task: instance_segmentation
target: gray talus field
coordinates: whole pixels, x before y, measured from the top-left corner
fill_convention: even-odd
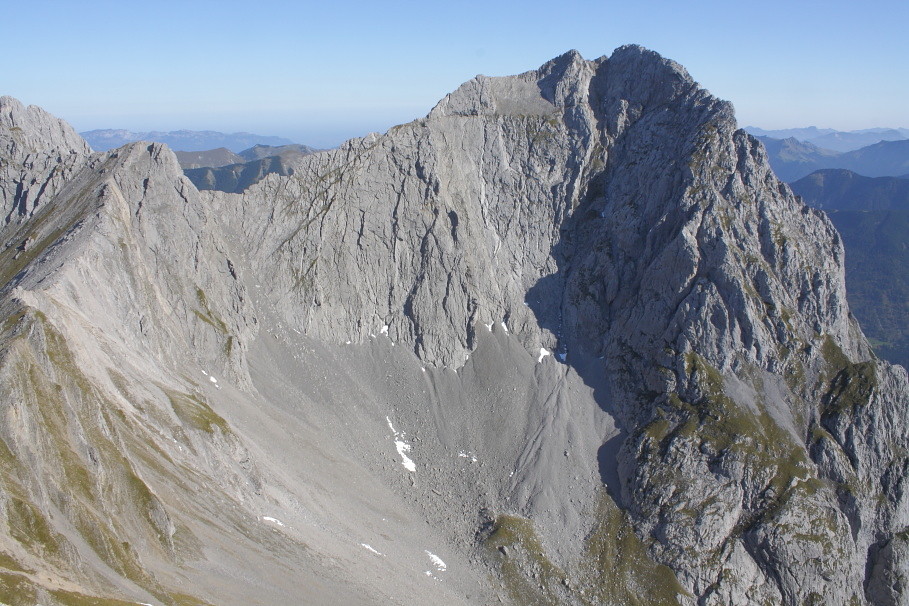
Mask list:
[[[736,127],[731,106],[700,88],[679,65],[631,45],[593,62],[571,52],[519,77],[473,79],[442,100],[425,118],[297,160],[292,176],[270,175],[241,195],[196,191],[167,147],[143,142],[93,154],[66,124],[6,97],[0,104],[0,155],[4,209],[0,354],[2,510],[0,600],[10,603],[317,604],[705,604],[904,603],[909,515],[904,487],[907,465],[906,371],[875,360],[845,301],[841,240],[824,214],[807,208],[773,176],[760,143]]]

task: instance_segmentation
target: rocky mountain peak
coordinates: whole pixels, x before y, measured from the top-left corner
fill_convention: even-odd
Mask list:
[[[62,120],[58,119],[39,107],[31,105],[27,107],[17,100],[8,96],[2,96],[0,102],[0,152],[3,156],[21,158],[29,154],[55,153],[59,155],[74,154],[89,154],[91,150],[88,145],[69,124]]]
[[[85,141],[66,123],[36,106],[26,106],[12,97],[0,97],[0,214],[3,218],[3,224],[17,223],[31,216],[41,203],[42,198],[50,199],[86,160],[91,150]],[[6,247],[23,245],[19,242],[6,241]]]
[[[33,603],[64,590],[41,579],[66,579],[68,590],[146,602],[325,603],[624,603],[709,604],[899,603],[903,598],[909,523],[907,381],[906,371],[874,359],[845,301],[842,242],[825,216],[804,206],[771,172],[761,143],[736,127],[731,105],[698,86],[680,66],[640,47],[627,46],[592,62],[573,51],[517,77],[474,78],[446,97],[425,118],[299,160],[292,175],[270,175],[240,195],[196,191],[167,147],[139,142],[107,153],[11,162],[2,182],[8,218],[3,230],[0,350],[0,398],[11,410],[0,424],[2,483],[0,548],[19,569],[48,573],[15,577]]]
[[[721,154],[727,158],[723,171],[735,172],[734,156],[740,153],[730,139],[736,130],[731,106],[698,87],[681,68],[650,51],[634,46],[620,48],[611,58],[587,62],[573,51],[520,76],[494,78],[476,77],[442,100],[424,119],[310,161],[288,184],[303,195],[323,170],[338,171],[346,202],[342,210],[330,204],[315,233],[289,232],[277,240],[307,257],[325,242],[342,236],[326,234],[357,204],[353,200],[373,198],[371,181],[388,179],[382,158],[393,152],[403,158],[399,171],[409,190],[396,208],[370,204],[368,218],[377,237],[405,241],[407,263],[385,274],[386,259],[378,258],[369,273],[355,267],[330,267],[313,260],[309,268],[314,273],[350,272],[328,280],[307,280],[303,292],[288,293],[288,302],[304,297],[286,310],[309,330],[353,333],[359,341],[371,334],[370,324],[388,324],[401,340],[412,344],[428,363],[459,366],[472,349],[473,323],[510,317],[529,350],[560,346],[562,305],[554,299],[567,272],[557,268],[572,265],[567,257],[587,254],[595,242],[579,243],[572,231],[589,232],[592,224],[604,226],[597,236],[629,259],[640,259],[645,234],[667,214],[678,215],[685,184],[712,177],[703,168]],[[468,273],[485,285],[460,283],[452,295],[465,298],[444,321],[436,317],[441,311],[431,298],[418,302],[427,272],[437,261],[419,244],[428,228],[438,246],[453,252],[461,269],[446,268],[459,283]],[[374,302],[329,312],[327,306],[347,306],[350,296],[332,291],[352,277],[396,293]],[[276,185],[277,180],[253,189],[247,199],[259,198]],[[534,283],[554,271],[550,286],[535,287]],[[509,207],[520,209],[521,222],[509,219]],[[423,304],[432,319],[422,331]],[[623,214],[633,205],[640,205],[641,215]],[[307,214],[327,203],[314,201]],[[701,161],[678,160],[696,154]],[[583,206],[583,214],[566,223]],[[506,259],[512,259],[507,268],[498,269]],[[447,265],[448,251],[438,261]],[[310,319],[325,314],[324,322]]]

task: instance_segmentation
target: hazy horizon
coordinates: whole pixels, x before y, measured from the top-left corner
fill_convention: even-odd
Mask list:
[[[156,132],[169,133],[182,130],[197,132],[213,131],[229,135],[240,134],[251,134],[264,137],[279,137],[291,140],[293,143],[307,145],[313,147],[326,149],[336,147],[345,141],[353,138],[365,136],[371,132],[383,133],[398,123],[394,123],[384,128],[374,128],[370,130],[362,130],[358,131],[352,127],[345,129],[352,134],[339,139],[333,139],[331,135],[320,136],[316,134],[307,141],[283,132],[258,131],[249,129],[225,130],[218,131],[213,129],[177,128],[165,129],[155,128],[139,129],[115,127],[102,127],[86,129],[76,129],[81,133],[97,130],[125,130],[135,133]],[[748,124],[739,124],[739,128],[759,128],[766,131],[770,131],[809,128],[813,127],[823,130],[831,127],[812,125],[801,125],[770,129],[760,125]],[[884,129],[898,129],[909,130],[901,126],[879,125],[865,129],[852,129],[852,131],[840,131],[840,129],[832,129],[842,132],[854,132],[879,128]],[[310,131],[305,134],[311,134],[316,131]]]
[[[878,127],[909,127],[909,85],[904,60],[909,54],[909,38],[902,30],[909,17],[909,3],[887,0],[860,6],[845,2],[730,4],[709,0],[684,6],[653,0],[630,5],[613,2],[569,2],[556,9],[538,0],[519,3],[462,2],[454,7],[404,1],[391,6],[360,2],[325,5],[277,2],[266,9],[253,3],[201,1],[185,5],[167,0],[149,5],[103,1],[77,4],[40,0],[33,4],[8,6],[1,27],[8,47],[3,93],[44,108],[84,131],[113,127],[135,131],[208,130],[280,136],[320,148],[424,116],[442,97],[476,75],[501,76],[528,71],[573,48],[592,60],[628,43],[640,44],[682,64],[703,87],[735,105],[739,124],[773,130],[811,125],[845,131]]]

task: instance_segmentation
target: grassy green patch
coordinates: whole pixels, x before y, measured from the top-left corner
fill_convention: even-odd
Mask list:
[[[626,514],[618,508],[608,495],[603,494],[600,498],[596,515],[597,525],[587,541],[586,570],[582,570],[589,585],[585,603],[639,606],[662,605],[679,605],[679,595],[688,594],[679,583],[671,569],[663,565],[656,564],[648,555],[646,546],[636,534]]]
[[[227,435],[231,433],[227,422],[210,408],[207,404],[195,395],[169,390],[165,390],[175,413],[183,423],[193,428],[210,434],[214,433],[216,429]]]
[[[75,521],[76,528],[92,549],[104,562],[119,574],[155,594],[159,593],[160,589],[154,579],[140,563],[137,552],[129,542],[119,540],[108,528],[106,524],[85,512],[80,512]]]
[[[696,436],[715,451],[732,453],[759,469],[773,470],[773,478],[770,484],[778,494],[795,478],[808,479],[810,466],[804,448],[789,432],[779,426],[759,401],[754,402],[757,412],[739,405],[725,394],[722,374],[697,354],[690,353],[686,355],[686,370],[697,378],[703,395],[697,403],[682,403],[682,411],[695,410],[698,418]],[[690,425],[692,417],[688,416],[686,422]]]
[[[23,566],[14,558],[10,555],[4,552],[0,552],[0,568],[10,571],[21,572],[33,572]]]
[[[0,287],[4,287],[26,267],[73,229],[78,222],[80,215],[76,208],[76,204],[84,205],[87,200],[85,194],[80,194],[72,205],[66,209],[67,220],[60,222],[58,228],[53,228],[53,221],[59,221],[62,214],[60,208],[52,204],[44,205],[29,221],[24,224],[10,240],[18,245],[0,250]],[[19,246],[25,242],[29,242],[25,250],[19,250]]]
[[[565,573],[549,561],[530,520],[516,516],[504,515],[496,519],[492,534],[485,540],[485,547],[496,562],[507,591],[516,604],[556,605],[560,603],[557,588],[566,577]]]
[[[0,602],[9,606],[35,606],[37,603],[37,592],[35,587],[31,580],[24,576],[19,574],[0,572]]]
[[[671,606],[679,604],[678,595],[686,593],[668,567],[656,564],[648,555],[646,546],[635,533],[627,515],[618,508],[606,493],[601,496],[595,516],[596,524],[585,542],[586,548],[578,570],[566,571],[552,563],[547,556],[531,520],[506,514],[496,519],[492,534],[483,542],[490,558],[497,566],[506,589],[514,604],[554,605],[572,602],[585,605]]]
[[[874,391],[879,385],[875,362],[861,362],[853,364],[848,364],[839,371],[832,381],[830,390],[824,398],[825,414],[854,414],[856,409],[867,405]]]
[[[53,530],[41,511],[34,504],[12,496],[7,504],[6,509],[8,527],[10,536],[36,554],[42,557],[51,557],[58,556],[61,551],[61,546],[65,539]]]
[[[851,362],[833,338],[829,335],[825,335],[821,348],[821,354],[828,368],[828,374],[831,376],[835,375],[839,370],[851,364]]]
[[[41,454],[41,477],[51,503],[102,561],[123,577],[146,589],[165,604],[206,604],[188,595],[170,595],[143,563],[138,554],[156,548],[164,558],[193,557],[202,551],[198,541],[186,527],[177,527],[178,534],[172,537],[165,508],[131,462],[130,452],[141,461],[143,471],[164,475],[173,463],[142,427],[132,424],[116,402],[85,373],[65,338],[42,313],[27,308],[17,321],[17,331],[4,360],[8,392],[22,394],[24,408],[37,428],[38,443],[28,449]],[[57,520],[46,517],[44,500],[37,501],[19,480],[27,472],[15,455],[16,444],[0,439],[0,477],[5,494],[6,534],[30,553],[67,571],[84,565],[76,549],[65,536],[54,531]],[[48,593],[58,603],[113,605],[126,603],[112,597],[102,597],[35,587],[27,577],[7,574],[0,579],[0,602],[36,605],[35,596],[47,598]],[[165,390],[177,415],[186,426],[209,432],[229,432],[226,422],[195,396]],[[130,398],[125,378],[112,370],[109,377],[123,397]],[[0,553],[0,568],[12,572],[22,568],[13,558]],[[119,515],[111,515],[112,505]],[[173,416],[165,415],[173,425]]]
[[[876,363],[871,361],[852,363],[842,350],[828,334],[824,339],[821,349],[822,356],[826,364],[826,377],[831,378],[829,390],[823,399],[824,414],[852,414],[858,408],[867,404],[874,390],[879,386],[879,382],[876,371]]]
[[[193,310],[194,314],[205,323],[211,326],[221,333],[227,335],[229,331],[225,322],[211,310],[206,296],[203,290],[197,287],[196,291],[197,301],[203,310]]]
[[[50,593],[59,603],[65,606],[136,606],[136,602],[130,601],[126,601],[112,598],[91,596],[76,592],[61,590],[51,590]]]
[[[24,306],[19,308],[16,312],[8,316],[4,321],[2,331],[5,333],[9,332],[18,327],[22,324],[22,320],[28,316],[28,308]]]
[[[0,572],[0,602],[8,606],[34,606],[39,603],[38,596],[39,586],[28,577],[18,574]],[[48,589],[47,591],[55,601],[63,606],[136,606],[136,602],[106,597],[92,596],[77,592],[58,589]],[[181,605],[183,602],[174,602]]]
[[[214,606],[206,601],[192,595],[180,593],[173,593],[169,595],[175,605],[176,606]]]

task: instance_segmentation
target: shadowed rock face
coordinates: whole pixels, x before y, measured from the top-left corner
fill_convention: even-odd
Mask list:
[[[473,79],[442,100],[426,118],[300,160],[291,176],[270,175],[240,195],[196,191],[165,146],[135,144],[99,155],[77,150],[53,192],[22,206],[16,183],[47,182],[50,159],[34,171],[18,152],[3,155],[20,180],[3,182],[10,222],[3,229],[3,401],[8,403],[0,430],[4,445],[6,585],[50,603],[78,594],[167,603],[485,603],[498,597],[514,603],[901,603],[906,565],[906,372],[874,359],[845,302],[841,240],[825,216],[802,205],[771,173],[762,144],[736,128],[731,106],[702,90],[679,65],[631,45],[593,62],[571,52],[519,77]]]

